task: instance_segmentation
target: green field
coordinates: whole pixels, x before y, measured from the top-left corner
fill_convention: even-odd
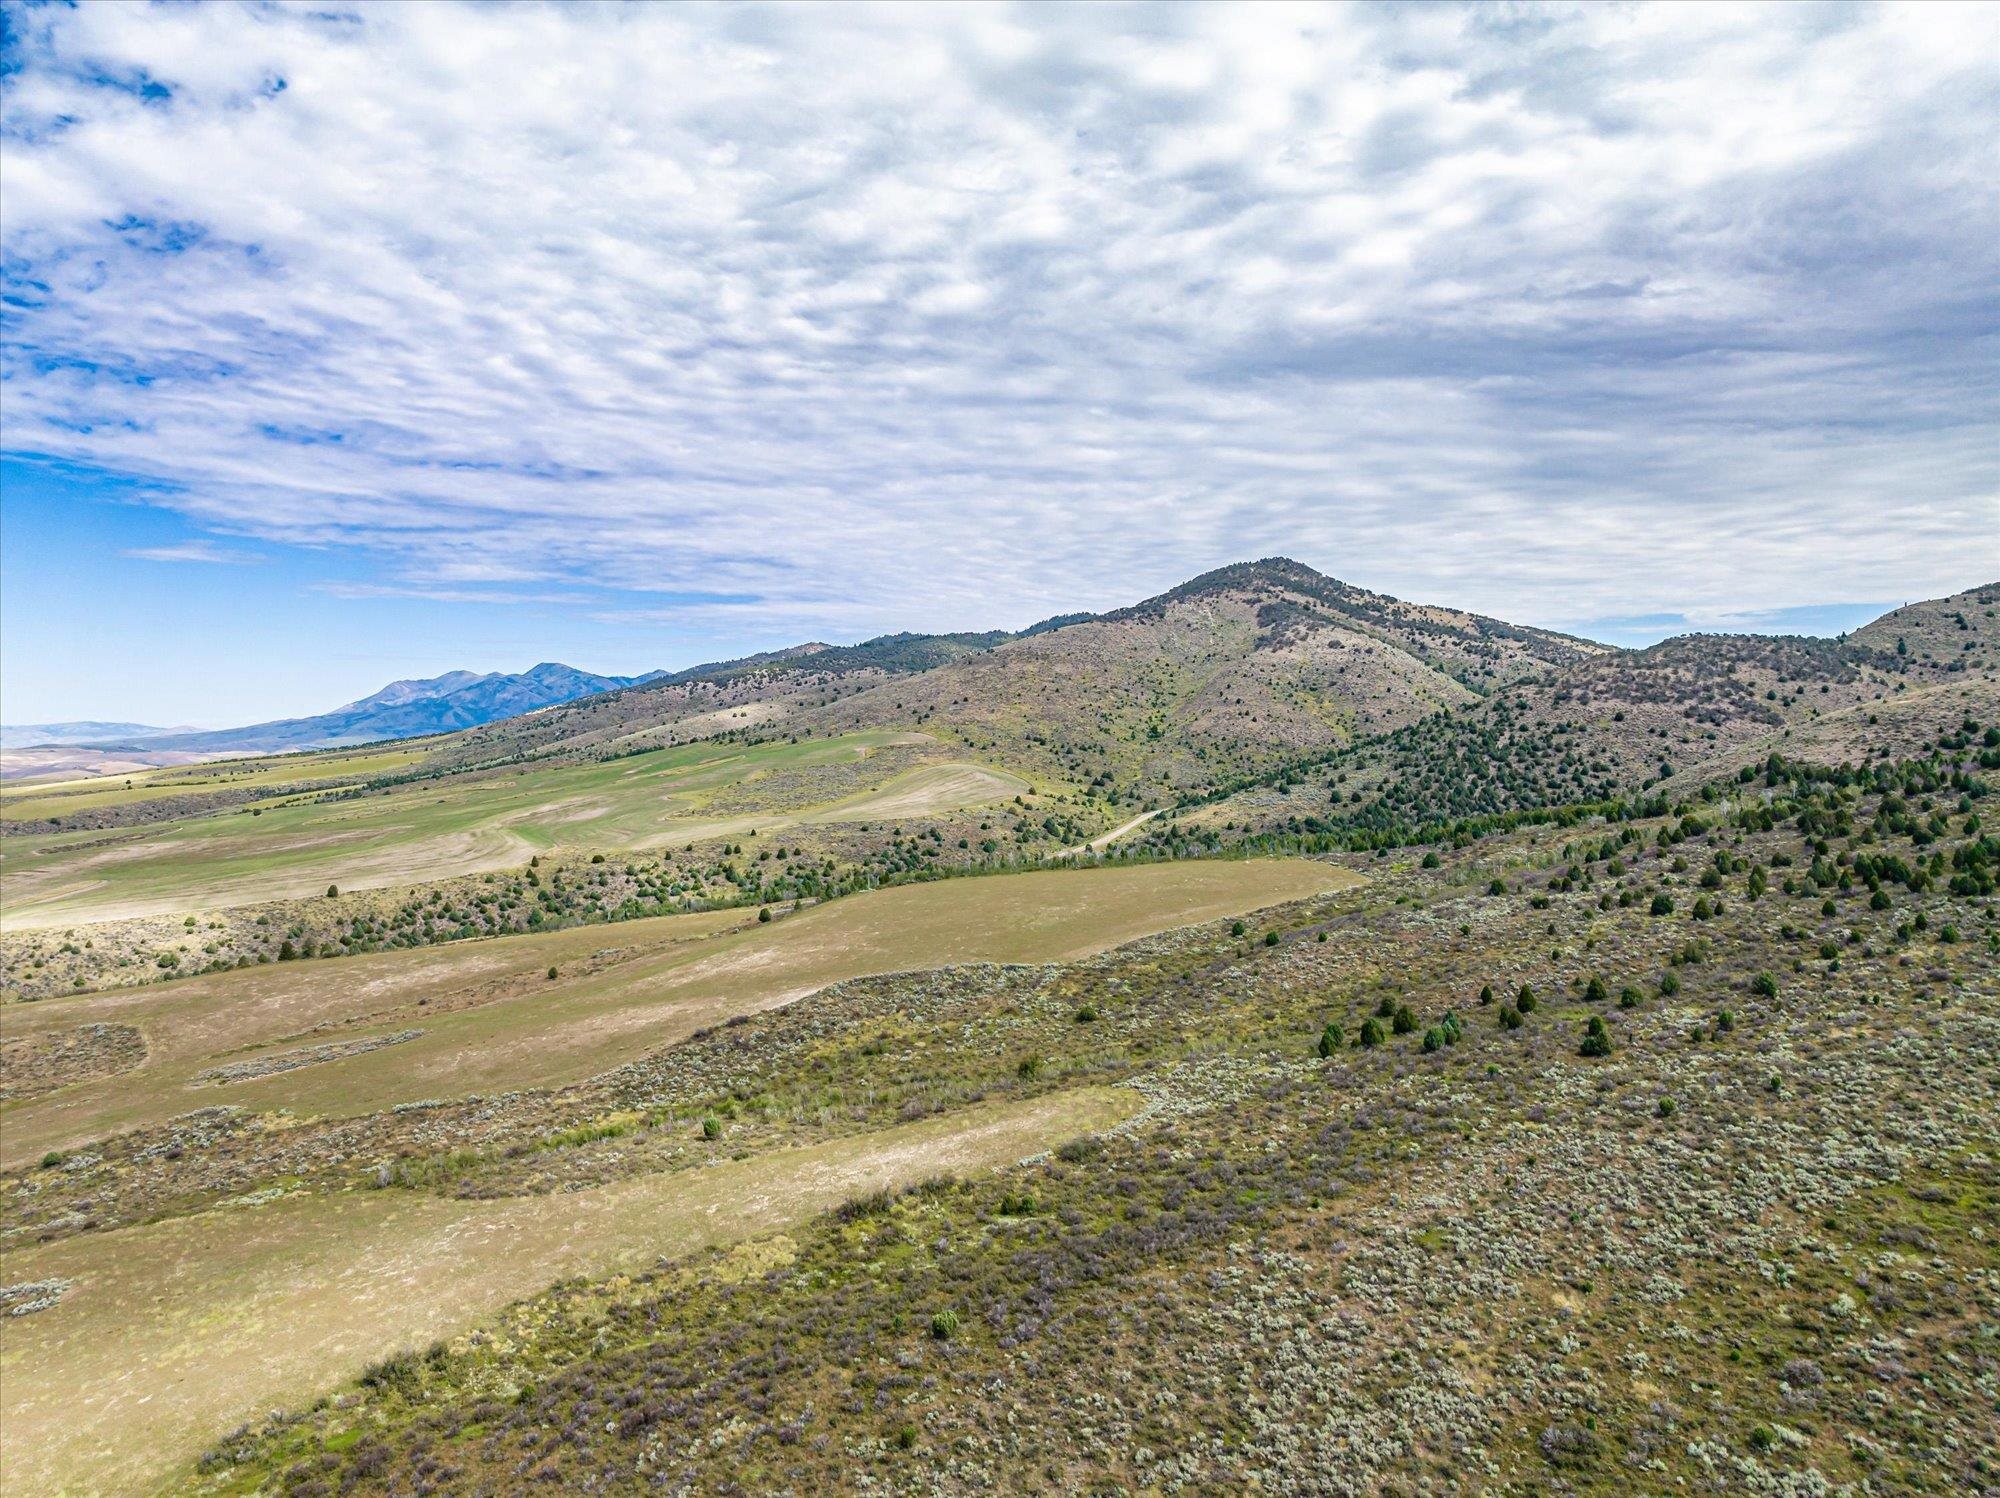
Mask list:
[[[32,1040],[99,1023],[133,1025],[145,1037],[146,1057],[137,1069],[0,1105],[0,1158],[17,1165],[54,1149],[219,1103],[308,1114],[359,1114],[418,1099],[550,1084],[583,1077],[678,1040],[699,1027],[785,1003],[844,978],[968,962],[1044,962],[1076,958],[1154,931],[1248,911],[1352,883],[1353,874],[1306,861],[1224,860],[1034,873],[920,884],[855,895],[763,925],[745,910],[675,916],[409,951],[252,968],[164,985],[0,1008],[0,1040]],[[422,1030],[414,1040],[247,1080],[218,1084],[197,1080],[212,1069],[334,1042],[400,1034]]]
[[[1027,789],[1026,782],[999,769],[944,759],[944,747],[918,733],[874,732],[799,743],[687,745],[602,763],[537,767],[415,782],[332,802],[279,798],[250,810],[125,829],[8,838],[0,850],[1,927],[18,930],[194,911],[317,894],[333,883],[344,889],[370,889],[514,866],[538,852],[648,849],[816,823],[919,817],[1004,800]]]

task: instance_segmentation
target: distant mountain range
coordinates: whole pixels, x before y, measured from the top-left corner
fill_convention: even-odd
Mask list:
[[[54,745],[161,752],[279,752],[413,737],[465,729],[652,680],[662,673],[631,677],[597,675],[561,663],[545,662],[517,674],[451,671],[434,678],[397,680],[372,694],[321,715],[269,721],[235,728],[200,731],[161,729],[119,723],[39,725],[43,729],[65,731],[66,737],[30,737],[30,728],[8,728],[6,748]]]
[[[1997,679],[1994,585],[1897,611],[1841,640],[1697,634],[1634,651],[1356,588],[1281,556],[1222,568],[1110,614],[1062,614],[1020,631],[885,635],[847,646],[814,641],[752,656],[635,677],[601,676],[549,662],[518,674],[458,672],[397,683],[326,714],[204,732],[97,723],[40,725],[48,750],[26,750],[30,729],[6,731],[13,774],[90,766],[26,760],[103,752],[123,767],[229,753],[278,752],[441,734],[425,762],[436,771],[554,755],[597,758],[739,731],[826,734],[861,728],[920,728],[1010,765],[1133,797],[1201,798],[1323,767],[1351,818],[1367,807],[1414,820],[1609,797],[1718,760],[1810,749],[1832,763],[1917,746],[1941,724],[1967,714],[1985,721]]]
[[[91,744],[109,741],[132,742],[177,733],[195,731],[188,728],[169,728],[137,723],[90,720],[36,724],[0,725],[0,749],[17,749],[31,747],[62,747]]]

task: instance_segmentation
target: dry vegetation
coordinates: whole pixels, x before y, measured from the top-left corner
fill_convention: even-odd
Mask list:
[[[70,804],[129,824],[83,833],[10,825],[7,870],[83,838],[201,838],[266,806],[281,829],[328,814],[424,827],[495,806],[605,805],[595,833],[468,871],[7,935],[0,1105],[20,1140],[0,1189],[0,1328],[16,1416],[0,1436],[50,1484],[313,1494],[519,1491],[1869,1493],[2000,1489],[2000,584],[1901,610],[1839,642],[1698,636],[1631,653],[1361,592],[1280,560],[1221,570],[1132,609],[1007,636],[902,636],[737,662],[430,742],[394,766],[195,767]],[[316,1319],[277,1376],[282,1317],[235,1332],[217,1372],[163,1319],[153,1253],[234,1327],[236,1283],[284,1283]],[[347,1320],[300,1289],[303,1244],[366,1290]],[[71,1422],[42,1394],[86,1353],[104,1363]],[[1095,916],[1043,893],[1131,881]],[[147,1374],[228,1400],[137,1402]],[[144,1462],[106,1438],[123,1412],[149,1423]],[[1057,861],[1128,865],[1110,874],[1012,873]],[[875,931],[898,900],[930,914]]]
[[[590,1177],[661,1167],[641,1104],[782,1134],[809,1104],[870,1095],[890,1109],[1122,1078],[1150,1100],[1137,1120],[989,1183],[938,1181],[914,1193],[864,1198],[791,1234],[783,1260],[745,1278],[677,1265],[632,1280],[561,1288],[473,1331],[383,1363],[347,1393],[222,1442],[195,1486],[317,1492],[558,1485],[614,1490],[1334,1489],[1817,1491],[1976,1489],[1992,1480],[2000,1228],[1999,962],[1987,796],[1960,756],[1845,785],[1807,773],[1671,817],[1494,835],[1440,858],[1385,867],[1370,888],[1289,907],[1239,934],[1222,925],[1158,937],[1073,967],[877,980],[868,997],[768,1015],[627,1074],[604,1099],[604,1136],[564,1138]],[[460,1166],[409,1172],[417,1190],[548,1190],[564,1171],[489,1148]]]

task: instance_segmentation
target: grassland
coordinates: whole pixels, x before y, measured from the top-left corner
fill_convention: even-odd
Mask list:
[[[616,1179],[676,1126],[617,1128],[649,1096],[684,1121],[747,1094],[728,1127],[755,1142],[834,1112],[958,1109],[995,1096],[1126,1081],[1149,1107],[1115,1132],[985,1179],[868,1200],[793,1226],[749,1275],[717,1256],[549,1292],[329,1400],[222,1440],[181,1483],[190,1491],[679,1490],[1869,1493],[1979,1490],[1992,1485],[2000,1282],[2000,925],[1985,785],[1943,758],[1867,778],[1802,772],[1661,815],[1514,830],[1367,863],[1374,881],[1267,912],[1241,932],[1222,923],[1164,933],[1071,965],[883,978],[659,1053],[576,1106],[561,1143],[510,1157],[495,1134],[454,1174],[472,1118],[396,1168],[419,1192],[560,1191],[564,1182]]]
[[[319,893],[327,887],[368,889],[519,865],[538,852],[664,848],[796,826],[926,815],[1007,799],[1027,786],[1000,769],[949,760],[937,743],[921,735],[883,731],[798,743],[688,745],[598,763],[551,765],[386,785],[362,792],[282,794],[229,811],[139,828],[9,838],[0,854],[7,930],[35,929],[216,908]]]
[[[0,1008],[0,1040],[24,1047],[106,1024],[137,1029],[146,1049],[139,1065],[1,1105],[0,1158],[17,1167],[47,1151],[218,1104],[307,1115],[356,1115],[428,1098],[560,1084],[613,1066],[715,1024],[866,974],[971,962],[1066,961],[1152,931],[1251,910],[1338,885],[1352,876],[1309,862],[1258,860],[1153,865],[948,881],[856,895],[764,924],[746,910],[638,921],[620,925],[198,977],[174,985]],[[421,1031],[405,1042],[227,1083],[205,1077],[224,1065],[250,1071],[259,1060],[287,1060],[329,1042],[401,1035]]]
[[[920,678],[794,681],[785,697],[678,687],[688,713],[645,726],[640,692],[459,736],[412,764],[317,756],[167,774],[54,830],[8,811],[6,1002],[0,1010],[0,1457],[41,1487],[309,1494],[462,1491],[1140,1491],[1859,1494],[1995,1488],[2000,1444],[2000,844],[1993,827],[2000,741],[1985,594],[1900,612],[1869,642],[1705,640],[1619,656],[1250,568],[1084,628],[1020,640]],[[851,733],[780,742],[819,715]]]
[[[394,774],[421,764],[430,753],[431,741],[417,740],[363,750],[208,761],[192,765],[144,770],[116,777],[91,777],[0,786],[0,815],[11,821],[30,821],[71,816],[81,811],[134,804],[163,797],[221,790],[278,790],[303,782],[357,781]]]
[[[217,1434],[278,1403],[307,1402],[400,1350],[418,1350],[560,1280],[631,1273],[704,1248],[770,1234],[868,1192],[901,1190],[942,1172],[971,1176],[1120,1122],[1143,1103],[1137,1093],[1102,1087],[978,1107],[857,1137],[567,1194],[475,1203],[383,1192],[291,1197],[228,1206],[187,1219],[74,1239],[8,1258],[8,1278],[70,1283],[62,1304],[9,1328],[0,1368],[0,1459],[14,1492],[102,1491],[143,1489],[188,1463]],[[769,1267],[782,1246],[772,1244],[750,1266]]]

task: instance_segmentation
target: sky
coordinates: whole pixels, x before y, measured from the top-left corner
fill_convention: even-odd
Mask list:
[[[1017,627],[1054,613],[1121,606],[1225,562],[1283,553],[1357,585],[1633,645],[1693,627],[1838,631],[1897,604],[2000,578],[2000,181],[2000,5],[529,6],[377,5],[0,5],[0,716],[216,724],[321,710],[402,676],[560,660],[619,674],[884,631]]]

